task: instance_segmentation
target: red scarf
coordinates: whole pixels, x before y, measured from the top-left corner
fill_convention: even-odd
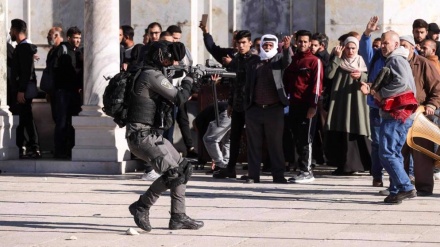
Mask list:
[[[395,120],[400,120],[404,123],[408,117],[417,109],[418,103],[412,91],[407,91],[402,93],[388,98],[383,100],[379,105],[382,110],[390,114]]]

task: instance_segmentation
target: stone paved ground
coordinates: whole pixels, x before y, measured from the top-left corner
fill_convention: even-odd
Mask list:
[[[195,174],[187,189],[187,212],[191,217],[205,221],[205,227],[197,231],[184,230],[174,231],[167,229],[169,217],[169,194],[165,194],[151,210],[151,222],[154,228],[149,234],[136,227],[127,208],[151,183],[139,180],[140,173],[117,176],[0,174],[0,246],[136,246],[285,246],[440,246],[440,192],[438,181],[433,196],[408,200],[399,205],[386,205],[382,203],[384,197],[377,194],[378,188],[371,187],[371,177],[365,176],[330,177],[328,167],[320,167],[314,184],[272,184],[270,176],[262,176],[261,184],[244,184],[236,180],[214,180],[202,172]],[[139,231],[141,235],[129,236],[124,233],[130,226]],[[77,240],[68,240],[74,236]]]

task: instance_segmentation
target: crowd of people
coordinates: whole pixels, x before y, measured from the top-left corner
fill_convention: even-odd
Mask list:
[[[434,167],[435,161],[422,153],[411,150],[405,143],[407,131],[413,122],[413,114],[417,106],[422,105],[426,115],[432,118],[440,107],[440,95],[439,28],[437,24],[418,19],[413,22],[411,35],[400,35],[393,31],[382,33],[380,38],[373,39],[371,35],[379,30],[379,19],[375,15],[368,22],[362,34],[352,31],[342,35],[337,46],[328,53],[328,37],[323,33],[312,33],[306,30],[300,30],[291,35],[280,37],[270,34],[253,39],[250,30],[235,30],[230,48],[217,46],[204,23],[200,23],[205,47],[210,54],[229,71],[236,73],[236,78],[225,81],[213,75],[211,80],[216,83],[227,83],[230,89],[228,101],[219,102],[217,118],[213,106],[204,109],[196,118],[194,123],[213,162],[212,176],[216,179],[237,178],[236,168],[243,132],[246,132],[248,174],[238,178],[247,183],[260,183],[261,163],[265,171],[271,172],[274,183],[310,183],[314,181],[313,166],[323,164],[336,167],[332,175],[353,175],[359,172],[369,171],[373,178],[372,186],[384,187],[383,169],[389,174],[390,184],[386,190],[381,190],[385,203],[398,204],[408,198],[433,195],[434,177],[440,177]],[[166,189],[171,189],[171,209],[170,229],[199,229],[204,224],[185,215],[185,186],[191,174],[191,165],[187,158],[197,158],[191,134],[186,103],[199,89],[190,74],[165,70],[172,65],[192,66],[193,61],[190,51],[180,42],[182,31],[179,26],[171,25],[164,32],[160,23],[152,22],[145,31],[143,44],[134,44],[134,28],[125,24],[119,28],[120,56],[120,71],[143,70],[131,92],[127,122],[127,141],[132,154],[146,162],[146,169],[142,179],[154,181],[150,188],[129,208],[137,225],[150,232],[149,209]],[[56,127],[54,131],[55,158],[65,159],[70,157],[74,141],[74,131],[71,118],[80,112],[83,81],[83,61],[80,30],[76,27],[69,28],[65,35],[62,27],[52,27],[46,37],[50,48],[40,85],[47,94]],[[8,103],[12,112],[21,117],[17,132],[17,142],[21,158],[41,158],[36,127],[32,115],[32,92],[36,84],[34,60],[39,59],[36,48],[26,37],[26,22],[15,18],[11,23],[10,38],[17,43],[15,50],[8,42]],[[173,146],[174,122],[178,123],[186,149],[182,157]],[[169,106],[164,119],[170,118],[157,127],[157,110],[161,104]],[[435,152],[437,147],[432,142],[425,140],[420,145]],[[295,165],[299,171],[288,180],[284,174]]]
[[[383,169],[390,175],[390,186],[378,193],[386,196],[385,203],[400,203],[407,198],[432,195],[434,179],[440,177],[434,160],[419,152],[415,152],[406,145],[406,134],[413,121],[413,113],[418,105],[424,106],[426,115],[432,119],[439,106],[440,80],[438,55],[440,43],[438,39],[440,30],[436,23],[429,24],[424,20],[418,19],[413,22],[413,35],[400,35],[393,31],[388,31],[373,39],[371,35],[379,30],[379,19],[375,16],[369,20],[363,33],[352,31],[340,36],[338,45],[328,52],[328,39],[325,34],[299,30],[291,36],[285,36],[280,43],[277,37],[269,34],[254,40],[260,44],[255,48],[249,30],[235,31],[232,46],[224,49],[215,44],[206,27],[200,24],[206,48],[219,63],[237,73],[237,78],[230,85],[227,113],[231,118],[230,149],[227,165],[217,162],[213,175],[217,179],[236,178],[236,167],[240,138],[244,128],[246,132],[248,175],[239,178],[248,183],[260,183],[261,164],[268,162],[274,183],[309,183],[314,181],[313,168],[318,163],[336,167],[332,175],[354,175],[360,172],[370,172],[373,178],[372,185],[376,187],[384,187]],[[298,166],[300,172],[288,180],[284,179],[284,171],[289,169],[292,164]],[[423,140],[420,145],[435,152],[437,147],[429,140]],[[268,152],[269,160],[263,160],[264,152]],[[291,158],[293,152],[298,158]]]
[[[46,65],[39,86],[46,92],[46,96],[51,106],[52,118],[55,124],[54,135],[54,157],[58,159],[67,159],[71,157],[71,151],[74,145],[75,136],[72,124],[72,116],[76,116],[81,111],[83,79],[83,55],[81,47],[81,30],[77,27],[70,27],[65,34],[61,27],[52,27],[47,34],[47,41],[51,48],[48,53],[46,60]],[[15,115],[19,115],[19,124],[17,128],[17,145],[19,149],[19,158],[24,159],[35,159],[41,157],[37,127],[34,122],[32,110],[32,100],[38,96],[37,81],[35,70],[35,61],[39,59],[37,48],[27,37],[27,23],[20,19],[12,20],[9,34],[11,42],[16,42],[15,49],[8,41],[7,45],[8,49],[7,103],[10,107],[11,112]]]

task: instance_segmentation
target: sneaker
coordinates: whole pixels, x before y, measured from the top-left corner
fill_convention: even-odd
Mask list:
[[[387,189],[379,191],[379,195],[385,196],[389,196],[390,194],[388,187]]]
[[[413,190],[407,191],[402,191],[396,194],[391,194],[387,196],[384,200],[385,203],[394,204],[400,204],[403,200],[412,198],[417,197],[417,192],[414,188]]]
[[[236,178],[236,173],[235,169],[231,171],[227,168],[221,168],[217,171],[213,172],[213,178],[221,179],[228,178]]]
[[[312,171],[308,171],[308,172],[301,171],[298,175],[296,175],[289,179],[289,182],[294,183],[309,183],[314,181],[315,179],[313,175]]]
[[[137,226],[142,229],[148,232],[150,232],[152,228],[151,229],[151,225],[149,221],[149,207],[147,207],[139,198],[139,200],[133,203],[129,206],[129,210],[132,216],[133,215],[134,216],[134,220]]]
[[[192,219],[184,213],[171,213],[171,217],[169,223],[169,229],[173,230],[184,229],[190,229],[195,230],[199,229],[204,226],[204,225],[203,221],[197,221],[193,219]]]
[[[154,181],[161,176],[153,170],[149,171],[151,172],[145,173],[143,174],[141,178],[142,180],[149,181]]]

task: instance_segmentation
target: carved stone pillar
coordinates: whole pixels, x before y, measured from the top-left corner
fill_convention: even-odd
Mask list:
[[[84,100],[81,112],[78,117],[73,117],[73,125],[75,129],[75,146],[72,151],[72,161],[83,162],[97,162],[100,164],[105,161],[111,170],[118,169],[124,174],[126,162],[130,159],[130,155],[125,138],[125,128],[121,129],[108,117],[102,111],[102,96],[105,88],[108,83],[103,76],[113,75],[119,72],[120,62],[119,54],[120,50],[119,41],[119,0],[85,0],[84,21],[85,27],[82,35],[84,43]],[[100,165],[96,169],[103,169]]]

